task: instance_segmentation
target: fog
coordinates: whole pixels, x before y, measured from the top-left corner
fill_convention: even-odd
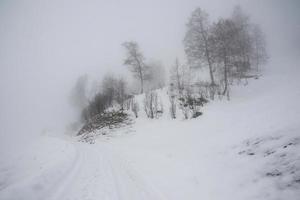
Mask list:
[[[69,102],[70,91],[76,80],[80,75],[87,74],[95,79],[100,78],[108,71],[128,75],[127,68],[122,64],[124,56],[124,50],[121,45],[124,41],[133,40],[138,42],[147,59],[153,59],[161,61],[166,67],[170,67],[177,56],[184,61],[184,55],[182,42],[185,32],[185,25],[191,13],[196,7],[200,7],[207,11],[213,20],[223,16],[229,16],[234,5],[240,4],[245,11],[250,14],[254,22],[259,23],[266,34],[271,60],[287,56],[291,58],[300,56],[300,19],[299,14],[300,4],[299,0],[266,0],[262,1],[212,0],[207,1],[203,0],[156,0],[146,1],[142,0],[110,1],[68,1],[64,0],[42,1],[13,1],[5,0],[0,2],[0,86],[1,90],[0,111],[0,122],[1,146],[8,144],[12,141],[23,141],[41,133],[45,130],[53,130],[63,135],[66,126],[76,118],[75,113]]]

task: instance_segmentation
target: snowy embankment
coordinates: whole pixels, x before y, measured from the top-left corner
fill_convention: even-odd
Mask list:
[[[122,128],[104,136],[100,135],[95,144],[81,143],[69,138],[62,139],[46,136],[42,136],[23,152],[8,158],[1,158],[0,167],[0,199],[13,200],[58,199],[56,200],[126,199],[130,200],[153,199],[191,200],[196,199],[225,200],[240,199],[247,200],[262,199],[266,200],[281,199],[297,199],[300,195],[300,108],[298,104],[300,99],[300,82],[297,78],[300,70],[296,69],[291,73],[278,73],[268,74],[257,80],[253,80],[246,86],[237,86],[232,88],[232,97],[231,101],[217,100],[206,105],[203,109],[203,115],[195,119],[189,120],[184,120],[179,117],[174,120],[170,119],[167,94],[163,91],[158,92],[164,105],[164,115],[158,119],[147,119],[142,108],[143,102],[142,95],[136,99],[140,104],[140,116],[130,128]]]

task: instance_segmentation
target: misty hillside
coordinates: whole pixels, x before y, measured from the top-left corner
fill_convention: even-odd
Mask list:
[[[246,88],[234,87],[232,100],[228,102],[220,100],[209,103],[202,108],[203,116],[187,121],[182,114],[177,119],[173,120],[168,112],[154,120],[149,119],[142,110],[132,127],[119,130],[109,136],[99,139],[100,144],[109,142],[111,148],[120,153],[137,169],[146,176],[145,179],[165,193],[167,199],[180,199],[184,198],[191,199],[203,198],[218,199],[232,199],[232,195],[238,199],[291,199],[299,195],[300,159],[298,152],[300,150],[299,123],[300,112],[298,104],[300,85],[296,78],[287,83],[283,83],[287,77],[297,76],[299,69],[293,68],[295,75],[288,74],[280,76],[276,73],[272,73],[263,78],[250,81]],[[168,108],[170,103],[166,89],[157,91],[159,99],[163,102],[163,107]],[[138,103],[143,105],[143,94],[136,97]]]
[[[65,0],[41,1],[30,0],[26,1],[1,1],[0,8],[0,200],[209,200],[300,200],[300,93],[299,2],[292,0],[283,1],[191,0],[181,1],[137,0],[115,1],[75,1]]]
[[[38,137],[36,145],[30,146],[21,154],[1,164],[1,199],[39,199],[47,196],[51,199],[92,199],[96,198],[119,199],[192,199],[206,198],[213,199],[251,199],[293,199],[299,195],[300,158],[298,153],[300,149],[299,122],[300,113],[298,102],[300,95],[299,82],[296,78],[284,83],[287,77],[295,77],[299,71],[296,66],[290,68],[293,73],[281,74],[275,71],[257,80],[251,80],[247,86],[237,86],[232,89],[232,101],[217,100],[208,103],[201,108],[202,115],[194,119],[185,120],[183,115],[173,120],[167,111],[161,116],[155,119],[149,119],[141,108],[138,119],[133,113],[128,113],[133,122],[123,127],[115,128],[105,134],[99,128],[100,133],[93,138],[92,145],[90,141],[77,142],[80,136],[73,139],[52,137],[51,133]],[[164,108],[168,108],[169,100],[166,88],[157,91]],[[139,95],[133,98],[142,105],[144,95]]]

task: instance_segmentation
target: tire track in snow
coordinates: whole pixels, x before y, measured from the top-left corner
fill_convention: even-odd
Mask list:
[[[79,171],[82,164],[82,153],[77,150],[79,149],[75,148],[75,153],[76,155],[71,166],[70,166],[69,170],[66,170],[66,173],[60,179],[57,183],[52,190],[52,195],[47,199],[52,200],[59,200],[68,186],[72,181],[75,177],[78,172]]]
[[[88,144],[75,142],[70,142],[74,150],[71,154],[64,154],[65,160],[58,163],[39,174],[16,184],[8,188],[4,193],[0,193],[0,199],[11,200],[38,200],[42,199],[53,200],[141,200],[160,200],[165,199],[154,190],[152,186],[145,182],[142,176],[129,165],[128,161],[123,158],[105,143],[100,143],[92,145]]]
[[[81,153],[82,159],[82,163],[79,170],[76,170],[76,176],[72,175],[70,179],[64,183],[62,195],[55,195],[57,200],[91,200],[95,199],[108,200],[160,200],[165,199],[154,190],[153,187],[146,183],[142,177],[134,170],[133,170],[125,160],[110,148],[104,144],[91,145],[78,143],[76,145],[77,151]]]
[[[103,151],[107,157],[111,170],[115,177],[117,184],[119,185],[120,191],[122,195],[122,199],[130,200],[133,199],[156,200],[166,200],[167,198],[160,192],[154,187],[154,185],[147,182],[143,175],[131,166],[129,161],[122,156],[111,148],[109,146],[103,145]],[[136,196],[129,196],[125,194],[130,194],[129,190],[137,190]],[[130,184],[131,188],[127,188]]]

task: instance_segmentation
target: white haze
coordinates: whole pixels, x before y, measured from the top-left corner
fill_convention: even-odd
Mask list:
[[[271,56],[273,60],[279,57],[288,57],[292,59],[300,56],[300,19],[299,15],[300,2],[296,0],[266,0],[262,1],[212,0],[207,1],[201,0],[156,0],[98,1],[67,1],[63,0],[41,1],[17,1],[1,0],[0,5],[0,118],[0,127],[1,145],[3,149],[12,142],[25,141],[47,129],[52,129],[62,134],[65,126],[75,118],[75,114],[68,102],[70,91],[76,80],[81,74],[87,74],[95,78],[99,78],[108,71],[128,74],[126,67],[122,65],[124,51],[121,46],[122,42],[129,40],[136,40],[140,45],[145,55],[149,59],[159,60],[168,68],[177,57],[184,59],[182,42],[185,31],[185,24],[193,9],[200,7],[207,11],[213,20],[223,16],[229,16],[234,5],[240,4],[246,12],[252,16],[253,21],[260,23],[267,36]]]

